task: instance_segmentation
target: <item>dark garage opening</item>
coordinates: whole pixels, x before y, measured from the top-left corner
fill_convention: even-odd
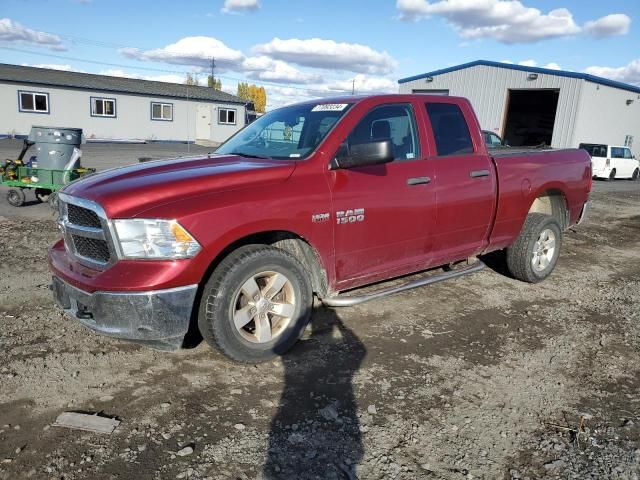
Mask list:
[[[506,120],[503,137],[510,146],[526,146],[551,145],[559,94],[559,90],[509,90]]]

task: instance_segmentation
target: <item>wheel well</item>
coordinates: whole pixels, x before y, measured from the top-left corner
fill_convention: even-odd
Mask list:
[[[328,280],[326,271],[323,267],[317,252],[305,239],[291,232],[285,231],[267,231],[249,235],[234,242],[223,250],[214,260],[208,269],[207,278],[222,260],[233,251],[242,246],[247,245],[256,244],[269,245],[286,251],[296,257],[303,265],[310,275],[313,291],[321,298],[327,295],[328,291]]]
[[[567,206],[566,198],[562,192],[558,190],[550,190],[546,191],[535,199],[530,208],[528,213],[541,213],[553,216],[558,222],[563,230],[569,225],[569,210]]]

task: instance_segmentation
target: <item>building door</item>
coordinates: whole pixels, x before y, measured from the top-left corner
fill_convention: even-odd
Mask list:
[[[551,145],[560,90],[554,89],[510,90],[508,92],[506,119],[502,137],[509,146],[526,146]]]
[[[196,127],[196,139],[210,139],[212,135],[211,134],[211,123],[212,107],[208,105],[199,104],[197,108]]]

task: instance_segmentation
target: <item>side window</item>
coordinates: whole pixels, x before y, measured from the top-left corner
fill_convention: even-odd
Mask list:
[[[618,147],[611,147],[611,157],[614,158],[625,158],[624,152],[624,148]]]
[[[33,92],[19,91],[19,111],[22,112],[45,113],[49,113],[49,94],[41,92]]]
[[[419,158],[419,145],[415,119],[412,107],[407,104],[394,104],[375,107],[360,121],[347,137],[347,145],[351,146],[375,141],[392,140],[395,160],[402,160]]]
[[[438,156],[460,155],[463,154],[473,153],[473,145],[466,121],[461,110],[456,104],[442,103],[427,103],[426,107],[435,138]]]
[[[627,159],[632,159],[633,157],[633,156],[629,148],[625,148],[624,151],[624,158]]]

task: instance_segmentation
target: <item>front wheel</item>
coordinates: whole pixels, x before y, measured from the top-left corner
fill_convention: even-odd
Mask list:
[[[311,314],[313,295],[310,281],[302,264],[288,252],[271,246],[249,245],[238,249],[225,258],[215,270],[204,288],[198,316],[199,329],[204,339],[231,359],[245,363],[257,363],[269,360],[284,353],[293,346],[302,334]]]
[[[507,265],[510,272],[517,279],[530,283],[540,282],[550,275],[557,263],[562,241],[562,231],[556,219],[549,215],[538,213],[532,213],[527,216],[523,227],[517,239],[507,250]]]
[[[640,176],[640,169],[636,168],[633,172],[632,176],[632,180],[635,181],[637,181]]]
[[[6,197],[9,204],[15,207],[21,207],[25,202],[26,198],[25,194],[23,190],[19,188],[11,188],[7,193]]]
[[[612,169],[609,175],[608,180],[615,180],[616,176],[616,169]]]

